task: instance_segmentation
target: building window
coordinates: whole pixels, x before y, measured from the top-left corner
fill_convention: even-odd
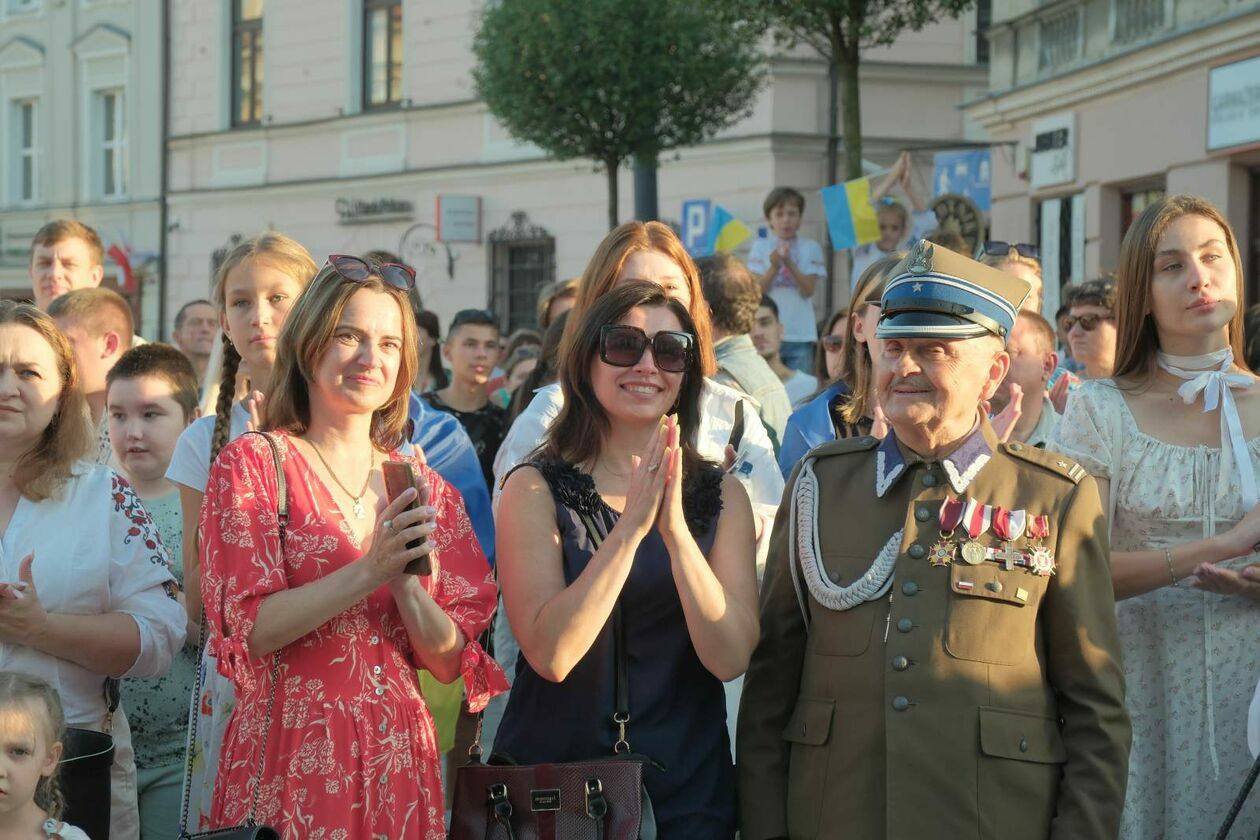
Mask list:
[[[542,286],[554,281],[554,238],[544,229],[530,223],[525,213],[517,210],[506,225],[490,233],[488,237],[491,249],[491,295],[490,308],[500,317],[500,327],[504,334],[523,327],[535,328],[537,319],[537,298]]]
[[[35,14],[40,10],[41,4],[40,0],[7,0],[6,4],[8,13],[12,15]]]
[[[1113,38],[1117,43],[1126,43],[1136,41],[1153,34],[1165,27],[1167,0],[1113,0]]]
[[[234,126],[256,125],[261,122],[263,97],[263,12],[264,0],[232,0],[232,122]]]
[[[978,0],[976,7],[976,38],[975,51],[977,63],[986,64],[990,61],[990,47],[988,31],[992,23],[992,0]]]
[[[1056,70],[1077,60],[1080,56],[1082,43],[1082,9],[1078,6],[1073,6],[1040,20],[1039,28],[1039,69],[1044,72]]]
[[[1125,234],[1132,224],[1148,205],[1158,202],[1165,197],[1166,191],[1163,187],[1159,187],[1123,193],[1122,207],[1123,217],[1121,221],[1121,237]]]
[[[99,176],[98,180],[100,196],[109,198],[124,196],[127,192],[126,176],[127,154],[127,144],[124,94],[121,89],[98,91],[95,97],[98,146]]]
[[[394,105],[400,100],[402,76],[402,0],[364,0],[363,47],[363,103],[365,109]]]
[[[38,110],[36,100],[19,100],[13,103],[14,143],[15,154],[13,198],[20,203],[35,202],[39,196],[39,182]]]

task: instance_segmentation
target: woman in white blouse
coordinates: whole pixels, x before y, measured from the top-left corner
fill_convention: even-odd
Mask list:
[[[1095,476],[1103,500],[1110,508],[1111,564],[1133,736],[1128,785],[1120,834],[1122,840],[1211,837],[1216,833],[1251,763],[1246,740],[1246,712],[1260,666],[1260,570],[1256,563],[1260,532],[1257,486],[1260,452],[1260,379],[1246,369],[1242,346],[1242,271],[1238,245],[1228,223],[1210,202],[1189,196],[1170,196],[1150,206],[1133,222],[1122,244],[1118,288],[1118,348],[1114,378],[1089,381],[1069,398],[1053,448],[1073,457]],[[1239,817],[1232,836],[1255,837],[1260,825],[1260,801],[1254,795]]]
[[[95,445],[70,346],[49,317],[31,305],[0,300],[0,668],[43,677],[59,692],[69,726],[105,730],[108,712],[103,689],[107,677],[156,677],[165,673],[184,640],[186,620],[164,550],[152,522],[128,484],[113,471],[85,460]],[[111,836],[138,837],[134,774],[129,728],[120,710],[111,721],[116,750],[112,784]]]

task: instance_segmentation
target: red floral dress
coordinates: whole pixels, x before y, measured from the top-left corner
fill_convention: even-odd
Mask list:
[[[203,598],[211,648],[239,694],[222,748],[212,810],[213,827],[236,826],[248,816],[264,728],[269,727],[255,819],[276,828],[286,840],[355,840],[445,837],[439,754],[433,721],[419,691],[416,669],[425,666],[411,647],[401,616],[387,586],[281,650],[274,712],[268,722],[267,700],[272,680],[272,658],[253,659],[245,646],[262,600],[271,593],[309,583],[358,560],[364,554],[327,489],[284,434],[275,434],[288,484],[289,514],[285,546],[279,546],[275,468],[267,442],[259,435],[243,435],[222,450],[211,469],[200,526]],[[420,461],[393,453],[393,460],[407,460],[432,490],[430,503],[438,510],[433,575],[421,581],[468,639],[460,666],[471,708],[477,711],[507,686],[501,670],[473,640],[486,627],[496,603],[496,586],[457,491]]]

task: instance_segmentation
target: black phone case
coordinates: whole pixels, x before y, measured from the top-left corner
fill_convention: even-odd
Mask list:
[[[387,493],[391,502],[409,486],[415,486],[415,477],[410,465],[390,462],[390,469],[383,469]],[[431,574],[432,569],[429,556],[427,554],[408,563],[404,570],[408,574],[427,576]],[[407,483],[400,486],[394,486],[389,477],[392,470],[400,467],[406,470]],[[405,546],[410,550],[418,547],[422,544],[422,540],[413,540]],[[419,506],[419,498],[406,508],[406,510],[413,510]]]

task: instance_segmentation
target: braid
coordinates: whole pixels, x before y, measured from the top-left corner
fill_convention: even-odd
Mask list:
[[[61,783],[59,766],[52,776],[41,778],[37,785],[34,797],[35,804],[47,813],[50,818],[60,820],[65,811],[66,803]]]
[[[221,449],[228,443],[230,431],[231,408],[234,401],[236,389],[236,380],[241,358],[228,336],[224,334],[222,338],[223,344],[223,364],[219,391],[216,403],[214,431],[212,435],[210,459],[212,463]]]

